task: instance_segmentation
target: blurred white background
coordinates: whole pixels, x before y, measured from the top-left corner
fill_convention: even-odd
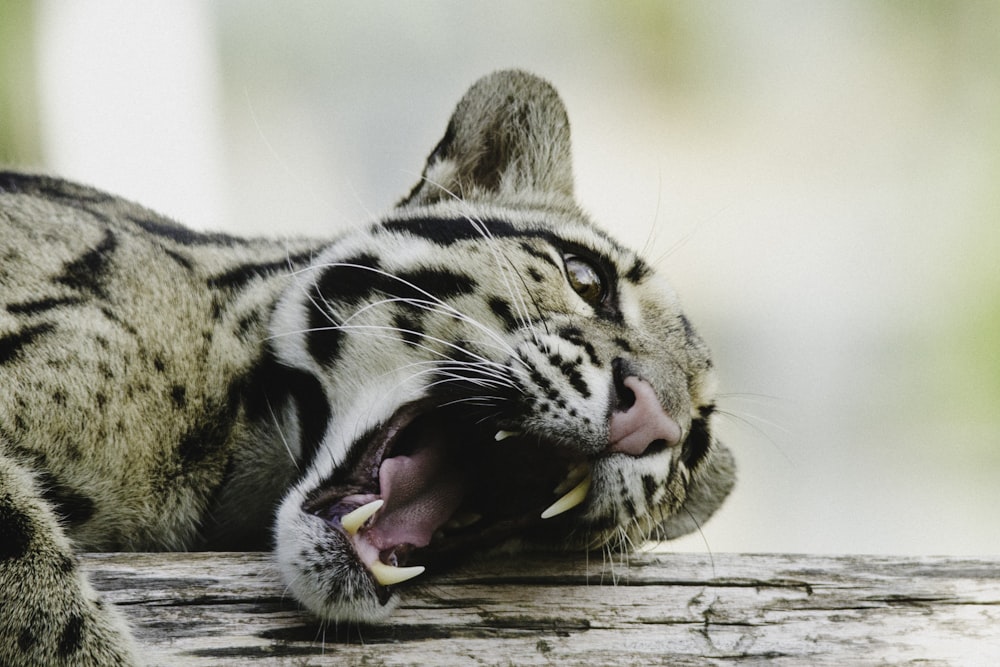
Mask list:
[[[195,227],[251,234],[330,235],[390,207],[414,182],[461,94],[476,78],[497,68],[517,66],[547,77],[560,89],[573,123],[578,198],[600,223],[640,249],[669,276],[717,357],[725,413],[720,436],[734,449],[742,469],[737,491],[703,533],[668,545],[682,550],[977,554],[1000,553],[1000,38],[1000,4],[987,2],[846,1],[512,2],[341,2],[52,0],[0,10],[8,28],[0,63],[8,88],[0,114],[0,162],[34,165],[129,196]]]

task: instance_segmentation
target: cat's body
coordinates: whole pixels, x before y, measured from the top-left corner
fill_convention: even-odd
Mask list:
[[[502,72],[483,79],[465,96],[418,184],[401,204],[370,226],[332,240],[252,240],[191,232],[129,202],[54,178],[0,173],[0,664],[127,664],[135,658],[117,613],[100,603],[75,567],[74,550],[275,549],[291,590],[309,609],[326,618],[381,619],[404,580],[501,543],[565,549],[595,548],[610,541],[681,535],[712,513],[732,487],[733,460],[709,434],[713,402],[709,356],[668,289],[648,265],[591,225],[573,202],[566,115],[551,86],[522,72]]]

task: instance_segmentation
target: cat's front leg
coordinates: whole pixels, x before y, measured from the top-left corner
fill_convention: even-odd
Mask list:
[[[9,666],[70,665],[84,667],[134,665],[137,661],[127,625],[115,610],[101,601],[78,568],[70,543],[51,508],[43,496],[44,490],[35,475],[18,461],[0,453],[0,665]]]

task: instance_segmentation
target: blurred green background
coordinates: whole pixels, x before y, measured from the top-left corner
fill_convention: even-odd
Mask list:
[[[46,169],[127,195],[196,227],[254,234],[331,234],[387,208],[413,184],[458,98],[476,78],[499,67],[523,67],[551,79],[565,99],[573,126],[578,197],[600,223],[640,249],[669,276],[717,357],[725,416],[720,432],[739,457],[742,479],[725,509],[698,534],[666,546],[685,550],[921,553],[1000,553],[1000,20],[1000,4],[992,2],[852,1],[780,2],[270,2],[255,0],[158,2],[0,2],[0,162]]]

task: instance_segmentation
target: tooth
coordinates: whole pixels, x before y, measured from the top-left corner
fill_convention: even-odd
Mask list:
[[[516,431],[500,430],[495,434],[495,440],[499,442],[509,438],[519,436],[520,432]]]
[[[580,480],[590,472],[590,464],[585,462],[574,465],[568,470],[565,478],[553,489],[553,493],[560,495],[564,494],[573,487],[578,484]]]
[[[389,586],[401,583],[409,580],[422,574],[425,570],[425,566],[396,567],[383,563],[380,561],[376,561],[368,566],[376,581],[383,586]]]
[[[585,500],[590,488],[592,481],[592,475],[589,473],[574,487],[550,506],[541,514],[541,518],[548,519],[563,513],[579,505]]]
[[[356,534],[363,524],[381,508],[384,503],[384,499],[377,499],[359,507],[345,515],[341,519],[342,526],[347,533],[352,536]]]

